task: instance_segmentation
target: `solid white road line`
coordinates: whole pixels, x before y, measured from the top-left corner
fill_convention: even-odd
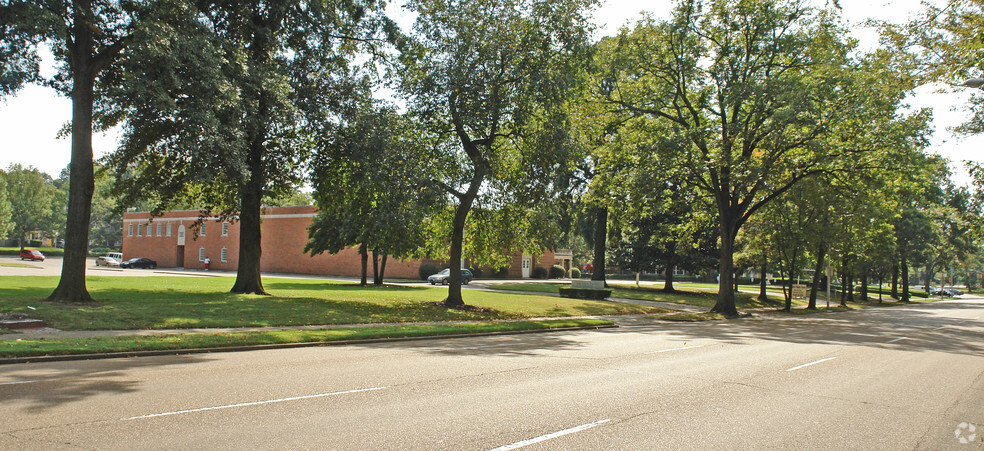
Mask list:
[[[809,366],[828,361],[835,359],[837,357],[830,357],[805,364],[791,368],[790,368],[785,371],[793,371],[804,368]]]
[[[5,382],[0,382],[0,385],[11,385],[20,384],[35,383],[40,381],[34,380],[27,380],[29,381],[25,381]]]
[[[492,449],[491,451],[503,451],[515,449],[562,436],[592,428],[610,421],[610,419],[604,419],[591,423],[589,423],[563,430],[526,440],[517,442]]]
[[[223,409],[267,404],[309,399],[339,395],[371,391],[382,390],[389,387],[375,387],[371,388],[357,389],[335,392],[300,396],[260,401],[241,403],[219,406],[200,408],[152,414],[124,418],[120,419],[124,421],[130,420],[141,419],[165,416]]]
[[[899,338],[893,339],[886,342],[886,344],[897,342],[902,340],[906,340],[910,338],[906,337],[901,337]]]
[[[938,327],[931,330],[934,331],[940,330],[945,328],[948,326],[942,326]]]
[[[695,346],[691,346],[675,348],[647,352],[644,354],[654,354],[667,352],[683,350],[699,348],[700,348],[706,345],[697,345]]]

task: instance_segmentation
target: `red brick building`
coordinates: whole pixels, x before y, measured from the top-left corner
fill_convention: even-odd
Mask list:
[[[207,219],[197,236],[192,226],[197,221],[199,212],[195,210],[168,212],[153,219],[148,212],[125,213],[123,223],[123,258],[144,257],[155,260],[159,267],[181,267],[191,269],[204,269],[204,258],[210,258],[210,268],[218,270],[237,270],[238,261],[239,222],[222,222],[215,218]],[[325,254],[314,256],[304,253],[304,247],[308,240],[307,230],[317,210],[310,206],[268,207],[263,210],[261,231],[262,243],[261,271],[269,272],[345,276],[361,276],[361,260],[355,246],[333,255]],[[555,252],[547,250],[541,256],[515,255],[508,271],[509,278],[529,278],[534,267],[559,265],[571,269],[571,251],[561,250]],[[388,259],[385,277],[394,278],[417,278],[419,266],[425,261]]]

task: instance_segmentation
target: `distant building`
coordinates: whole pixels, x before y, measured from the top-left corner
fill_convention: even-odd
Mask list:
[[[223,222],[215,218],[207,219],[197,237],[192,227],[200,213],[196,210],[167,212],[152,219],[149,212],[124,213],[123,224],[123,258],[144,257],[155,260],[159,267],[172,267],[192,269],[204,269],[204,259],[209,257],[211,269],[235,271],[238,266],[239,222]],[[262,242],[261,271],[267,272],[357,277],[361,275],[361,258],[355,246],[333,255],[323,254],[312,256],[303,251],[309,237],[307,231],[317,210],[311,206],[269,207],[263,209],[261,231]],[[516,254],[508,268],[508,278],[530,278],[533,268],[559,265],[570,271],[573,256],[569,250],[546,251],[541,255]],[[435,260],[398,260],[391,258],[387,262],[385,273],[386,278],[417,278],[420,265],[426,262],[443,263]]]

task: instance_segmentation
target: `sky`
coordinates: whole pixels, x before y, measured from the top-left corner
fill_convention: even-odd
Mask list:
[[[0,167],[6,168],[13,163],[37,167],[55,178],[70,162],[70,141],[66,138],[57,138],[58,133],[71,119],[71,104],[69,99],[58,96],[52,89],[36,86],[26,86],[16,96],[0,100]],[[960,124],[970,113],[962,108],[970,94],[965,88],[941,92],[935,87],[922,87],[908,100],[912,108],[933,108],[935,131],[929,151],[945,156],[954,162],[954,181],[965,185],[969,180],[959,162],[966,160],[983,161],[984,136],[961,137],[952,135],[947,129]],[[853,23],[852,34],[860,40],[863,49],[874,49],[877,45],[877,34],[872,30],[860,25],[867,17],[898,22],[904,21],[921,9],[919,0],[840,0],[844,18]],[[594,14],[598,36],[615,34],[622,25],[639,17],[644,9],[657,18],[669,17],[673,2],[669,0],[652,0],[645,2],[634,0],[606,0]],[[96,134],[93,139],[94,154],[97,158],[115,150],[119,133],[111,131],[106,134]],[[813,0],[816,5],[823,6],[826,0]],[[398,9],[391,6],[390,11]]]

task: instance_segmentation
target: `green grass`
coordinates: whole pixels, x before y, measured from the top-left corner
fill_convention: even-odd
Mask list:
[[[637,288],[634,284],[614,283],[609,280],[609,286],[613,290],[612,297],[691,305],[710,308],[716,304],[716,285],[713,291],[702,288],[691,288],[683,284],[675,284],[678,292],[672,293],[666,293],[662,291],[662,286],[643,285]],[[496,284],[489,287],[501,290],[558,293],[558,288],[563,285],[539,283],[526,283]],[[736,298],[737,307],[744,308],[780,307],[784,304],[780,296],[770,296],[767,302],[757,301],[757,295],[748,293],[737,293]],[[793,299],[793,305],[805,305],[805,301]]]
[[[54,289],[58,278],[54,276],[33,276],[29,277],[0,277],[0,312],[23,313],[45,321],[49,326],[65,330],[142,329],[355,324],[471,320],[487,320],[590,315],[660,313],[665,309],[600,301],[586,301],[546,296],[464,290],[466,304],[483,308],[478,311],[449,309],[437,304],[447,296],[447,288],[390,286],[363,287],[350,283],[305,279],[266,278],[263,286],[272,296],[230,294],[233,281],[231,277],[200,278],[182,277],[87,277],[87,285],[90,293],[97,301],[89,305],[68,305],[41,301]]]
[[[0,262],[0,267],[10,267],[23,268],[27,268],[44,269],[39,266],[26,263],[14,262]]]
[[[726,319],[727,317],[718,313],[704,312],[706,313],[677,313],[664,315],[660,315],[659,319],[668,321],[683,322],[697,322]]]
[[[244,346],[373,339],[455,335],[477,333],[540,330],[576,327],[594,327],[612,325],[611,321],[588,319],[509,322],[491,322],[438,325],[414,325],[305,330],[289,330],[237,332],[202,334],[165,334],[146,336],[102,337],[64,339],[0,341],[0,357],[28,357],[35,356],[173,350]]]

